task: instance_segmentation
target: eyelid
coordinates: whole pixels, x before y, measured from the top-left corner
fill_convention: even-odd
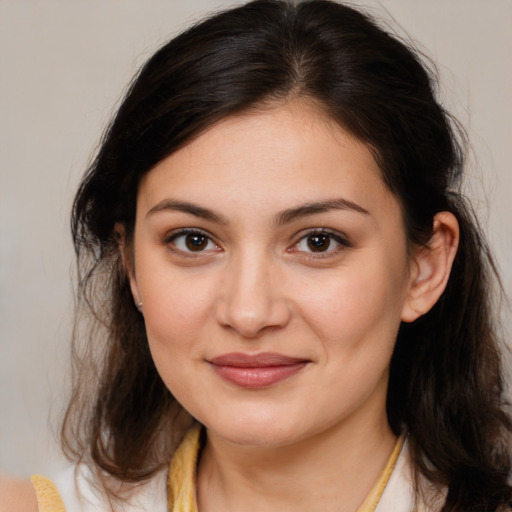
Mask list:
[[[318,259],[330,257],[336,255],[345,249],[354,247],[347,235],[339,231],[323,227],[321,228],[312,228],[301,231],[295,237],[295,241],[287,250],[287,252],[296,253],[300,253],[309,259]],[[216,246],[215,252],[221,251],[222,247],[216,240],[214,236],[204,229],[203,228],[179,228],[166,234],[163,240],[164,245],[168,245],[170,250],[186,257],[203,257],[212,253],[212,249],[208,249],[198,252],[182,250],[175,246],[172,242],[181,236],[192,235],[197,234],[205,237]],[[327,235],[337,242],[339,246],[333,249],[322,252],[310,252],[297,249],[298,244],[306,238],[315,235]]]
[[[342,250],[353,247],[353,245],[347,235],[339,231],[326,228],[312,228],[298,233],[296,240],[292,245],[288,251],[298,253],[306,254],[308,259],[317,259],[329,257],[337,254]],[[331,237],[340,245],[334,249],[323,252],[313,252],[301,251],[296,249],[299,243],[309,236],[313,236],[316,235],[326,235]]]
[[[168,246],[174,252],[187,257],[197,257],[204,256],[211,253],[212,250],[206,250],[194,252],[195,251],[185,251],[176,247],[172,242],[181,236],[192,235],[197,234],[205,237],[216,246],[216,250],[222,250],[219,244],[211,234],[204,230],[199,228],[179,228],[166,234],[163,240],[163,243]]]

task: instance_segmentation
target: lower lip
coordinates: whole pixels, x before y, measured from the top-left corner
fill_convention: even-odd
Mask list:
[[[243,388],[260,388],[267,387],[289,378],[302,370],[307,363],[305,361],[293,364],[276,366],[256,367],[241,367],[217,365],[212,364],[212,367],[217,374],[225,380]]]

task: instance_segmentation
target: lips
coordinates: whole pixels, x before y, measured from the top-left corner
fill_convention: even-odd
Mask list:
[[[212,368],[220,377],[229,382],[238,386],[248,388],[260,388],[270,386],[291,377],[301,371],[309,361],[302,359],[287,356],[275,353],[262,353],[253,355],[241,353],[229,353],[214,358],[208,361]]]

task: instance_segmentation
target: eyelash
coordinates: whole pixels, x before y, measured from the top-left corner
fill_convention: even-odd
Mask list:
[[[294,253],[298,252],[306,254],[307,259],[313,260],[330,257],[338,253],[344,249],[353,247],[351,243],[346,236],[334,231],[323,228],[320,229],[316,228],[302,233],[300,237],[287,251]],[[206,251],[201,250],[196,252],[184,250],[177,247],[175,242],[179,238],[194,235],[205,237],[207,245],[213,243],[218,250],[219,246],[214,240],[211,235],[204,231],[196,228],[183,228],[169,234],[163,242],[170,247],[172,251],[180,254],[186,257],[199,257],[204,256]],[[297,250],[299,244],[314,236],[324,236],[329,237],[329,246],[332,240],[339,244],[336,248],[325,251],[312,252]]]
[[[218,244],[214,241],[211,235],[204,231],[196,228],[183,228],[178,230],[171,233],[165,238],[164,243],[169,246],[172,251],[180,254],[186,257],[192,257],[192,258],[204,256],[205,251],[188,251],[181,249],[176,246],[176,240],[180,237],[185,237],[191,235],[195,235],[203,237],[207,240],[207,244],[212,243],[218,248]]]
[[[297,242],[292,245],[291,252],[302,252],[307,255],[306,258],[310,260],[317,260],[323,258],[327,258],[338,254],[339,252],[352,247],[352,244],[346,236],[338,232],[332,231],[325,228],[313,229],[303,233]],[[325,236],[330,238],[329,246],[332,240],[339,244],[336,248],[325,251],[313,252],[302,251],[296,250],[300,243],[305,241],[309,238],[315,236]]]

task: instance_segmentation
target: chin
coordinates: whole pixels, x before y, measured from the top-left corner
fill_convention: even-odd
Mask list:
[[[227,418],[223,421],[219,421],[219,417],[213,421],[204,423],[207,429],[215,435],[231,443],[244,446],[267,447],[282,447],[292,444],[306,435],[300,435],[296,425],[291,424],[283,418],[262,415],[261,412],[258,416],[252,415],[239,415],[235,418]]]
[[[266,448],[278,448],[288,446],[297,441],[294,436],[269,429],[266,431],[258,431],[250,429],[242,432],[236,431],[227,432],[224,436],[219,432],[216,434],[220,435],[229,442],[242,446]]]

